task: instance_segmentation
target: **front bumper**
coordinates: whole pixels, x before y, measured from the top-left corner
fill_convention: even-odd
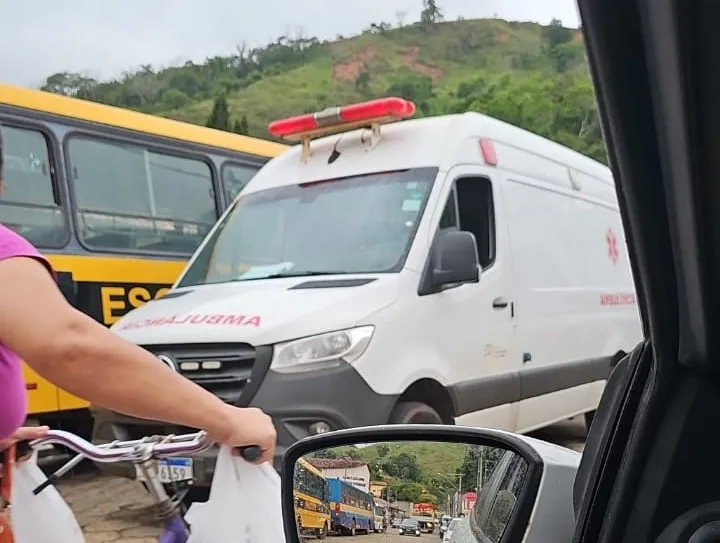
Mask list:
[[[318,422],[326,422],[332,430],[386,423],[398,396],[382,395],[375,393],[354,368],[346,364],[331,369],[291,374],[282,374],[268,370],[251,398],[241,398],[240,405],[260,408],[273,419],[278,439],[274,465],[279,472],[281,457],[290,445],[311,434],[310,426]],[[192,432],[193,430],[151,421],[137,419],[106,410],[93,407],[92,412],[94,418],[93,439],[94,443],[105,443],[115,440],[137,439],[149,435]],[[208,487],[213,477],[217,449],[213,448],[195,457],[194,468],[195,486]],[[104,464],[98,464],[98,468],[106,473],[127,478],[135,478],[135,468],[129,463]]]

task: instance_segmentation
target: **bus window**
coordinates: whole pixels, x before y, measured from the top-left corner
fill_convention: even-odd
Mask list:
[[[3,174],[4,180],[4,190],[0,197],[1,215],[3,224],[19,233],[36,246],[42,248],[56,248],[64,246],[68,238],[68,226],[57,196],[57,189],[53,186],[55,169],[52,163],[46,137],[36,130],[3,125],[2,129],[4,162]]]
[[[103,250],[123,250],[139,252],[164,252],[191,254],[217,219],[217,210],[210,166],[203,161],[158,153],[134,144],[76,137],[68,143],[70,177],[74,190],[80,239],[89,248]]]
[[[245,187],[250,180],[259,170],[259,166],[243,165],[227,163],[222,167],[222,177],[225,194],[228,204],[232,202],[240,191]]]

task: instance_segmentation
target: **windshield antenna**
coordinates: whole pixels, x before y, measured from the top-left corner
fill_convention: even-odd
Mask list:
[[[338,146],[342,139],[344,135],[343,133],[337,140],[334,145],[330,155],[328,158],[328,164],[332,164],[339,158],[341,154],[338,150]]]

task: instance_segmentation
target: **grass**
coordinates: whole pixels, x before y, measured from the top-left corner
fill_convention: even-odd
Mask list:
[[[416,458],[419,467],[424,477],[439,475],[443,476],[454,475],[462,463],[467,449],[467,445],[455,443],[419,442],[389,442],[385,444],[389,450],[386,459],[402,453],[406,453]],[[372,465],[382,459],[379,455],[380,443],[360,448],[352,448],[354,453],[358,455],[360,459]],[[336,451],[340,457],[344,448],[340,448]]]

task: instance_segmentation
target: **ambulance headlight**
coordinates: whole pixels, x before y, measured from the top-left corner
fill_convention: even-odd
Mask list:
[[[275,345],[271,368],[275,371],[282,373],[289,373],[309,371],[316,369],[336,366],[343,362],[351,363],[358,359],[366,349],[374,332],[374,326],[362,326],[303,338]]]

